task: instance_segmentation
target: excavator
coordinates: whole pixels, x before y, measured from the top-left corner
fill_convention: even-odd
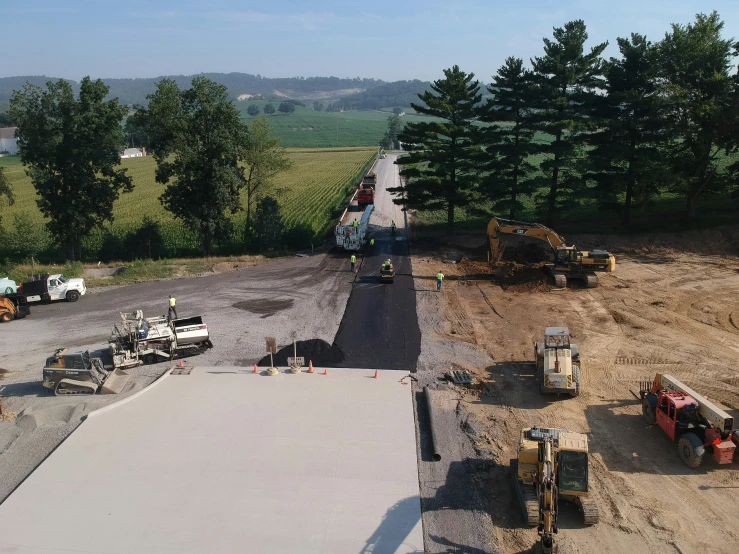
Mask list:
[[[588,444],[586,435],[556,429],[536,428],[523,428],[520,437],[518,457],[511,461],[511,473],[526,523],[529,527],[537,527],[539,538],[536,551],[542,554],[554,554],[559,551],[554,537],[557,532],[558,502],[560,498],[576,503],[582,511],[585,525],[593,525],[599,521],[599,506],[589,497],[588,470]]]
[[[610,272],[614,270],[616,264],[615,257],[605,250],[581,251],[574,246],[567,246],[563,237],[551,229],[537,223],[528,223],[498,218],[491,218],[487,229],[492,263],[498,263],[501,259],[506,248],[501,236],[508,235],[537,239],[548,243],[554,255],[554,264],[548,264],[546,268],[553,278],[557,287],[566,288],[569,279],[576,279],[583,280],[587,288],[594,288],[598,286],[598,278],[595,272]]]

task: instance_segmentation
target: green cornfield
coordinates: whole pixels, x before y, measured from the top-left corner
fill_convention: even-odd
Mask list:
[[[286,227],[305,226],[320,238],[330,229],[346,203],[350,191],[375,158],[376,148],[355,148],[313,149],[287,149],[293,165],[290,169],[278,175],[269,187],[261,191],[260,195],[270,195],[278,198]],[[121,195],[115,204],[113,221],[92,233],[83,243],[83,257],[88,260],[112,258],[118,244],[140,227],[146,216],[159,224],[167,257],[199,255],[200,249],[197,235],[163,208],[158,199],[166,187],[155,181],[155,161],[152,157],[124,159],[121,164],[133,178],[134,192]],[[24,212],[29,214],[40,223],[45,221],[36,204],[36,195],[30,180],[17,158],[0,158],[0,166],[4,166],[15,197],[15,205],[0,207],[0,213],[5,230],[12,230],[13,214]],[[242,211],[233,216],[234,234],[231,247],[221,246],[222,253],[239,252],[246,214]]]

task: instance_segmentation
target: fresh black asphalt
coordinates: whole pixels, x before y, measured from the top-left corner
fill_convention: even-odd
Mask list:
[[[336,367],[347,367],[414,371],[420,354],[421,335],[417,319],[415,294],[410,262],[408,242],[393,240],[377,240],[373,247],[367,246],[362,258],[360,268],[351,292],[334,344],[345,356]],[[393,283],[379,283],[379,267],[387,259],[392,259],[396,273]]]

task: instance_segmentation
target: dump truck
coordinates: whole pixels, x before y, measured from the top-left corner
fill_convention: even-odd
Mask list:
[[[113,367],[122,369],[200,354],[213,347],[207,327],[200,316],[169,320],[164,316],[144,318],[142,310],[120,314],[121,323],[114,326],[108,342],[113,361]]]
[[[31,314],[29,307],[22,303],[21,304],[22,299],[16,298],[15,294],[6,296],[4,295],[0,295],[0,323],[8,322],[17,319],[21,319]]]
[[[360,188],[370,188],[375,189],[377,182],[377,174],[373,172],[370,172],[364,175],[360,184]]]
[[[68,278],[61,274],[38,274],[29,276],[29,280],[19,285],[18,289],[16,293],[16,297],[22,297],[25,303],[40,302],[48,302],[61,300],[65,300],[71,302],[76,302],[80,297],[85,295],[87,290],[84,279],[80,278]]]
[[[649,381],[642,383],[640,392],[643,416],[648,423],[659,425],[672,441],[677,441],[678,455],[688,468],[699,468],[706,452],[710,450],[715,461],[720,464],[731,464],[738,454],[739,434],[733,427],[733,418],[724,410],[671,375],[658,373],[650,385]]]
[[[368,205],[362,213],[361,219],[356,227],[350,222],[337,224],[334,231],[336,240],[337,247],[348,251],[356,251],[360,250],[367,240],[367,233],[371,214],[373,210],[373,205]]]
[[[537,369],[537,380],[541,393],[568,394],[574,397],[581,393],[581,369],[579,351],[577,345],[571,343],[569,329],[565,327],[547,327],[545,331],[544,342],[535,344],[535,361]]]
[[[598,279],[596,272],[613,272],[616,264],[615,256],[604,250],[582,251],[575,246],[566,246],[564,238],[551,229],[537,223],[529,223],[499,218],[492,218],[488,225],[487,231],[492,262],[498,264],[502,258],[506,245],[502,237],[506,236],[528,238],[546,242],[551,249],[554,259],[554,263],[544,265],[546,271],[552,276],[557,287],[566,287],[569,279],[582,280],[587,288],[594,288],[598,286]]]
[[[55,351],[53,355],[47,359],[43,371],[43,387],[53,390],[56,395],[91,395],[99,391],[103,394],[118,394],[129,380],[129,375],[117,368],[112,370],[106,369],[101,358],[91,356],[89,351],[70,353],[68,348],[63,348]]]
[[[373,188],[367,187],[362,186],[357,192],[356,198],[358,206],[365,206],[374,203],[374,196],[375,192]]]
[[[536,428],[523,428],[520,434],[518,456],[510,462],[511,474],[526,525],[539,528],[538,552],[549,553],[558,552],[554,536],[557,532],[558,500],[574,502],[581,509],[584,525],[594,525],[600,520],[600,511],[596,502],[590,498],[588,455],[588,441],[586,435],[558,429]]]

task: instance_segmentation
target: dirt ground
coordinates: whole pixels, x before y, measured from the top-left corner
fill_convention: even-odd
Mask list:
[[[707,396],[724,404],[735,418],[739,415],[739,263],[736,229],[668,237],[610,239],[604,245],[617,255],[616,272],[601,276],[598,289],[556,289],[534,271],[529,285],[513,273],[502,283],[493,280],[488,263],[468,260],[475,240],[432,251],[418,248],[412,262],[419,293],[419,319],[424,337],[419,368],[439,375],[450,366],[471,370],[479,383],[470,389],[446,385],[447,392],[455,395],[471,419],[459,416],[458,434],[467,434],[478,458],[492,460],[489,470],[477,471],[472,481],[487,500],[485,508],[495,527],[495,547],[504,553],[528,552],[537,539],[536,531],[524,527],[508,470],[509,460],[515,456],[518,433],[523,426],[549,426],[589,434],[591,486],[603,512],[599,525],[584,528],[576,509],[561,502],[559,542],[561,553],[737,552],[739,504],[739,464],[720,466],[707,456],[699,470],[687,469],[678,458],[676,447],[659,428],[646,425],[637,396],[640,380],[652,380],[657,372],[670,373]],[[535,384],[532,343],[540,339],[546,326],[568,325],[581,353],[584,377],[583,394],[576,399],[541,396]],[[436,294],[433,276],[440,268],[446,276],[443,293]],[[444,348],[429,348],[430,341],[437,341]],[[475,545],[476,551],[489,551],[489,547]]]

